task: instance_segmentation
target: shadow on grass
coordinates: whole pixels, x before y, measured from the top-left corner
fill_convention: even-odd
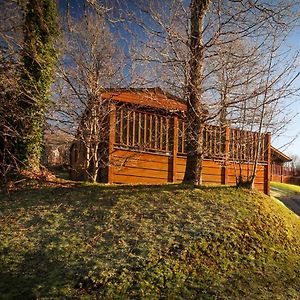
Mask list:
[[[46,186],[38,188],[29,188],[11,193],[10,197],[4,195],[0,202],[0,224],[10,223],[4,236],[7,247],[2,247],[0,254],[3,258],[0,268],[0,290],[4,299],[33,299],[47,297],[62,296],[61,291],[69,284],[71,291],[93,267],[93,263],[101,261],[104,265],[113,264],[117,267],[124,258],[118,228],[111,232],[111,226],[118,226],[119,214],[119,209],[123,209],[123,215],[127,208],[126,204],[122,205],[115,211],[112,210],[120,201],[142,193],[146,195],[144,204],[147,205],[149,195],[154,197],[161,192],[175,192],[193,190],[194,186],[181,184],[153,185],[105,185],[74,182],[68,186]],[[141,211],[129,217],[133,219],[123,219],[124,228],[138,223],[139,218],[147,218]],[[196,189],[209,190],[227,189],[229,187],[211,186],[206,186]],[[165,214],[160,213],[160,208],[153,208],[152,212],[158,216],[165,217]],[[16,261],[12,267],[9,263],[15,254],[21,261]],[[132,244],[133,250],[137,241],[131,237],[127,242]],[[25,239],[22,247],[15,249],[21,239]],[[17,237],[24,230],[24,236]],[[149,220],[154,217],[151,212]],[[165,201],[170,197],[166,195]],[[85,258],[84,263],[81,258]]]
[[[12,192],[8,195],[0,192],[0,210],[6,207],[13,208],[27,208],[38,205],[40,206],[58,203],[76,205],[80,204],[80,205],[97,202],[100,206],[112,207],[119,198],[125,198],[134,194],[144,193],[149,194],[162,191],[172,192],[197,189],[205,191],[212,190],[223,190],[235,188],[233,186],[217,185],[210,185],[198,187],[194,187],[193,185],[185,184],[142,185],[119,185],[97,184],[93,184],[85,182],[69,182],[65,185],[54,185],[35,187],[31,187],[18,190]]]
[[[71,277],[70,270],[63,262],[56,259],[54,254],[50,255],[43,247],[34,251],[26,252],[22,258],[22,262],[16,268],[11,270],[9,266],[5,266],[5,264],[1,264],[0,269],[0,288],[1,292],[0,299],[33,299],[42,298],[50,294],[55,296],[55,290],[64,285]]]
[[[55,186],[17,191],[0,204],[4,214],[0,218],[0,224],[3,230],[0,235],[0,299],[34,299],[39,298],[74,299],[82,293],[89,299],[93,298],[90,294],[96,285],[95,293],[101,293],[106,288],[102,285],[104,281],[108,290],[113,283],[113,292],[120,291],[119,287],[125,288],[130,280],[134,289],[136,274],[143,277],[148,284],[148,276],[164,294],[166,284],[160,284],[172,273],[171,283],[186,284],[181,276],[190,272],[190,266],[198,263],[201,276],[197,277],[201,284],[202,264],[208,270],[205,281],[209,280],[213,283],[216,278],[210,275],[215,274],[212,257],[218,258],[216,266],[224,264],[221,259],[225,258],[224,269],[236,253],[240,240],[242,228],[249,236],[249,216],[253,218],[251,206],[241,201],[239,209],[233,210],[239,200],[231,196],[232,187],[207,186],[199,188],[207,193],[188,193],[195,188],[189,185],[105,185],[82,183],[73,183],[69,187]],[[241,258],[245,259],[245,246],[248,250],[248,242],[255,247],[259,241],[255,238],[246,240],[240,247]],[[180,255],[187,249],[191,254],[185,261],[181,261]],[[227,188],[229,192],[223,204],[220,198]],[[237,220],[237,227],[232,226],[227,229],[227,224],[231,224],[233,220]],[[237,286],[242,279],[232,277],[232,281]],[[193,280],[188,288],[197,289]],[[143,275],[143,266],[148,266],[147,272]],[[207,294],[211,300],[215,294]],[[193,240],[195,248],[190,247]],[[244,199],[250,199],[247,194]],[[234,199],[227,202],[227,198]],[[253,223],[258,222],[256,217]],[[243,223],[244,218],[248,223]]]

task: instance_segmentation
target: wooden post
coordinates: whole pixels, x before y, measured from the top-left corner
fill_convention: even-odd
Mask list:
[[[275,165],[271,164],[271,169],[270,180],[272,181],[273,180],[274,166]]]
[[[169,140],[169,118],[167,118],[166,121],[166,150],[168,153],[170,149]]]
[[[129,146],[130,144],[130,113],[133,113],[128,110],[127,111],[127,115],[126,113],[127,117],[126,115],[127,120],[126,137],[126,145]],[[113,112],[113,108],[111,108],[110,112],[110,116],[112,116],[111,113]]]
[[[173,154],[172,167],[172,182],[176,182],[177,168],[177,161],[178,143],[178,117],[176,116],[174,116],[173,121],[173,149],[172,156]]]
[[[113,171],[112,160],[114,148],[115,140],[115,136],[116,116],[116,108],[114,103],[110,103],[109,108],[109,129],[108,148],[108,178],[107,182],[109,183],[113,183]]]
[[[230,149],[229,145],[230,141],[230,129],[231,128],[227,127],[225,129],[225,149],[224,147],[225,155],[225,160],[223,168],[224,168],[223,171],[222,177],[223,175],[222,181],[221,183],[226,185],[227,183],[228,185],[228,168],[229,162],[228,164],[229,158],[229,153]]]
[[[265,137],[266,151],[267,157],[267,164],[265,167],[265,184],[264,188],[265,194],[270,195],[270,187],[271,169],[271,134],[272,133],[268,132]]]
[[[138,114],[138,146],[141,146],[142,142],[141,144],[141,120],[142,116],[140,112]]]
[[[123,115],[124,111],[122,106],[120,109],[119,107],[120,115],[120,143],[121,145],[124,144],[123,137]]]
[[[136,133],[135,129],[136,125],[136,113],[134,110],[132,113],[132,119],[133,117],[132,124],[133,124],[132,129],[132,133],[129,134],[132,134],[132,141],[131,145],[134,146],[135,146],[135,142],[136,138],[135,133]]]

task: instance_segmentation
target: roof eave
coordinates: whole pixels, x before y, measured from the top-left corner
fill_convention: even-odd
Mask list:
[[[287,162],[291,162],[293,159],[286,155],[282,152],[273,146],[271,146],[271,150],[275,152],[280,158],[282,158],[283,161]]]

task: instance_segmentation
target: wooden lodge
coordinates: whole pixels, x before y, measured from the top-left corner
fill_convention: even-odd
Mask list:
[[[97,181],[107,183],[114,183],[133,184],[140,183],[149,184],[180,183],[184,176],[186,160],[185,121],[186,104],[175,97],[168,94],[159,89],[140,90],[136,89],[103,92],[97,105],[102,105],[107,113],[102,128],[106,134],[103,138],[97,151],[102,153],[101,162],[97,175]],[[251,171],[255,157],[259,158],[255,182],[255,188],[269,194],[270,188],[270,161],[271,153],[270,134],[264,134],[225,127],[210,125],[206,125],[203,131],[203,147],[204,151],[203,172],[203,184],[221,184],[236,185],[236,179],[239,175],[248,176]],[[87,147],[84,141],[79,138],[72,144],[70,157],[71,171],[70,175],[72,180],[84,180],[88,171],[86,164]],[[259,154],[255,150],[259,140],[261,144]],[[84,117],[89,118],[89,112]],[[93,139],[89,138],[89,142]]]
[[[286,164],[292,161],[292,158],[289,157],[277,149],[272,146],[271,149],[271,181],[279,182],[284,183],[294,183],[299,184],[299,178],[295,178],[297,174],[295,168],[286,166]]]

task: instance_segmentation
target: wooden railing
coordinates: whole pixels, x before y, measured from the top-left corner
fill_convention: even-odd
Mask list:
[[[248,162],[252,162],[256,160],[261,163],[268,162],[268,139],[266,134],[260,134],[256,132],[246,131],[238,129],[230,129],[229,152],[229,160],[236,161]]]
[[[174,155],[174,150],[176,154],[186,156],[186,135],[187,125],[183,119],[176,116],[171,116],[137,110],[123,106],[116,108],[115,137],[114,146],[119,148],[134,149],[138,151],[144,151],[155,152],[168,155]],[[205,159],[246,162],[250,163],[256,160],[260,163],[268,163],[268,144],[267,135],[254,132],[206,124],[203,130],[203,155]],[[178,137],[176,143],[174,141],[174,137]],[[177,150],[172,148],[176,145]]]
[[[173,119],[167,116],[159,115],[157,114],[139,111],[123,107],[116,110],[116,120],[115,143],[116,146],[134,148],[145,151],[168,153],[172,150],[173,142]]]
[[[272,175],[292,176],[296,176],[297,174],[297,172],[295,168],[291,167],[287,167],[280,165],[276,164],[272,164],[271,167],[271,171]]]

